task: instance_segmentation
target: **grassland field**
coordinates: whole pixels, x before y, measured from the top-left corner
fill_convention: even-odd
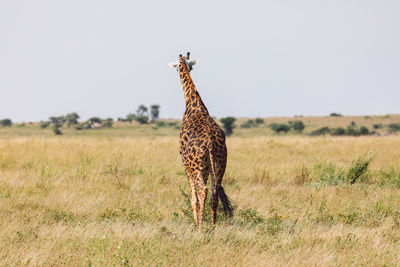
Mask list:
[[[41,129],[37,123],[0,129],[0,266],[40,265],[49,266],[309,266],[400,266],[400,134],[387,134],[383,128],[380,136],[342,137],[323,136],[313,137],[294,133],[274,135],[267,126],[269,122],[284,122],[295,119],[304,120],[307,132],[323,126],[344,127],[352,121],[368,127],[375,123],[387,124],[400,121],[400,115],[389,116],[269,118],[259,127],[248,129],[236,128],[233,135],[227,139],[228,153],[228,164],[223,184],[235,207],[235,217],[225,218],[220,210],[217,225],[211,225],[208,206],[204,229],[194,227],[187,196],[189,188],[179,154],[179,129],[171,127],[140,126],[116,123],[114,128],[78,131],[72,128],[62,128],[63,135],[55,136],[50,129]]]

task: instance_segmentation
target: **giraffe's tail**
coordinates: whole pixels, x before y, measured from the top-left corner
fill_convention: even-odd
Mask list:
[[[226,194],[223,187],[219,184],[217,184],[216,187],[217,194],[222,204],[224,211],[225,215],[230,217],[233,216],[233,207],[230,199]]]
[[[224,189],[220,183],[221,181],[217,179],[215,168],[214,163],[215,165],[214,156],[210,149],[209,151],[212,174],[212,179],[214,179],[212,183],[215,187],[216,188],[217,196],[221,202],[224,210],[225,215],[229,217],[233,216],[233,207],[230,199],[226,194]]]

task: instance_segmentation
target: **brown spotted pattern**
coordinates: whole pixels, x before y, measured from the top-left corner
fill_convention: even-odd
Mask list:
[[[212,223],[214,224],[216,220],[216,212],[218,204],[219,188],[225,194],[221,185],[227,162],[227,151],[225,141],[225,134],[216,122],[212,118],[197,91],[189,73],[188,67],[185,63],[185,57],[180,56],[178,70],[185,97],[186,107],[183,119],[183,124],[180,133],[180,152],[185,170],[188,177],[191,190],[191,202],[194,218],[197,224],[201,226],[203,223],[204,208],[207,196],[207,183],[208,177],[211,173],[211,197]]]

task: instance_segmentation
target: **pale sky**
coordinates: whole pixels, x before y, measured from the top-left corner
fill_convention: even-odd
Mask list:
[[[84,119],[94,116],[118,118],[135,111],[138,105],[160,104],[162,118],[180,118],[184,111],[184,99],[177,72],[168,66],[169,62],[176,61],[179,53],[191,52],[191,57],[200,60],[191,73],[195,84],[212,116],[263,117],[269,116],[324,115],[334,112],[351,115],[399,113],[400,81],[400,1],[337,0],[333,1],[284,1],[99,1],[70,0],[66,1],[42,0],[31,1],[1,0],[0,8],[0,118],[10,118],[14,121],[33,121],[46,120],[49,116],[77,112]]]

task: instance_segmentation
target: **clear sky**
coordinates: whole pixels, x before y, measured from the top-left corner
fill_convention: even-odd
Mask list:
[[[166,64],[177,60],[179,53],[191,52],[192,57],[200,60],[192,72],[193,80],[212,116],[221,117],[230,115],[240,117],[310,115],[326,115],[332,112],[338,112],[346,115],[399,113],[400,85],[400,1],[339,0],[331,1],[286,1],[123,1],[79,0],[57,1],[1,0],[0,8],[0,119],[8,117],[15,121],[33,121],[46,120],[49,116],[76,112],[86,119],[92,116],[119,117],[135,111],[139,104],[160,104],[162,118],[180,118],[184,111],[184,99],[177,72]]]

